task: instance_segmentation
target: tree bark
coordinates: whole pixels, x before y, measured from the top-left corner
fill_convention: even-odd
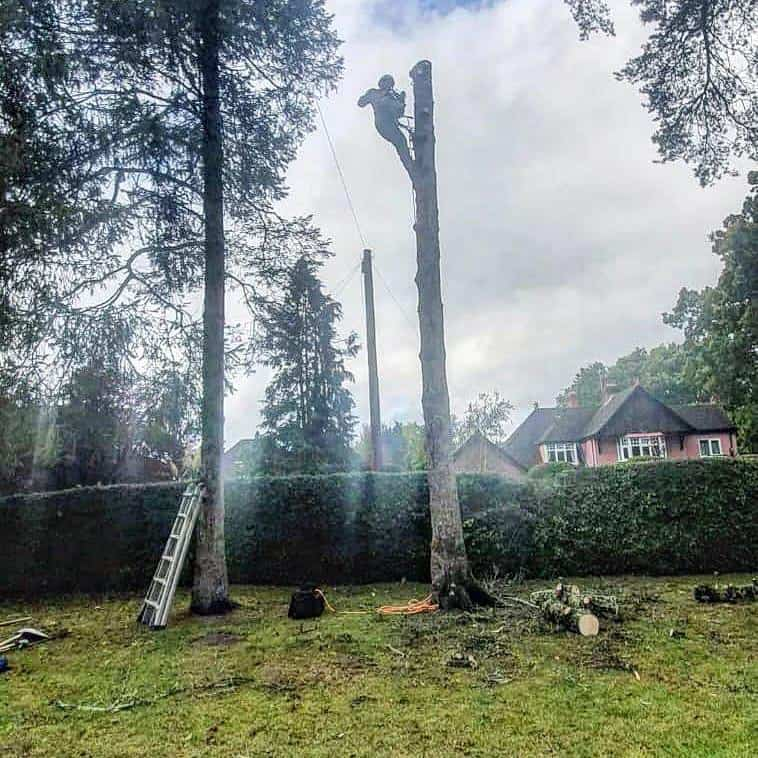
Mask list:
[[[225,248],[224,243],[222,165],[223,160],[222,121],[219,98],[220,0],[209,0],[199,4],[197,23],[199,38],[199,64],[203,93],[202,108],[203,162],[203,208],[205,224],[205,289],[204,298],[202,436],[201,454],[202,502],[197,527],[196,553],[192,597],[192,611],[202,614],[224,613],[230,609],[224,535],[224,497],[221,464],[223,452],[224,398],[224,342]]]
[[[431,62],[423,60],[416,64],[410,73],[414,91],[414,128],[412,136],[415,156],[412,178],[415,191],[417,255],[417,270],[418,308],[420,328],[420,357],[422,372],[422,405],[424,418],[426,447],[429,463],[428,479],[432,528],[431,559],[432,590],[437,594],[441,608],[460,607],[470,609],[472,602],[493,604],[494,600],[475,582],[469,568],[464,540],[456,480],[451,464],[451,429],[440,275],[439,219],[436,177]]]

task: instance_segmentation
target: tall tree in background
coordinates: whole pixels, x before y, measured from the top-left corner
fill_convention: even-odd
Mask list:
[[[263,411],[263,427],[265,431],[264,466],[270,473],[320,471],[326,467],[349,468],[352,452],[350,448],[355,422],[352,412],[354,402],[345,384],[353,379],[345,366],[345,360],[356,355],[358,350],[357,337],[354,332],[341,341],[335,329],[342,316],[341,306],[323,291],[321,282],[316,275],[316,263],[303,258],[293,268],[283,289],[281,301],[267,304],[262,320],[263,334],[258,347],[264,364],[273,369],[273,377],[266,390]]]
[[[697,291],[681,289],[675,308],[663,318],[670,325],[683,329],[688,357],[687,372],[706,394],[715,395],[731,413],[738,427],[740,448],[744,451],[758,451],[758,172],[751,172],[750,177],[753,189],[744,202],[741,213],[727,217],[722,228],[712,234],[713,251],[722,260],[723,268],[716,285]]]
[[[2,137],[0,144],[0,203],[14,221],[3,237],[3,245],[13,249],[13,260],[3,270],[2,326],[9,337],[1,369],[18,373],[32,364],[60,363],[60,351],[74,351],[91,324],[110,319],[129,319],[144,361],[168,361],[173,349],[203,350],[202,475],[205,483],[203,509],[199,524],[193,608],[203,613],[228,608],[223,532],[223,492],[219,474],[223,437],[224,359],[233,363],[245,357],[241,343],[224,324],[224,288],[229,281],[254,311],[297,256],[321,254],[322,242],[305,218],[290,223],[273,212],[272,203],[284,195],[283,174],[298,144],[313,124],[313,100],[335,84],[342,65],[335,53],[338,42],[321,0],[188,0],[113,2],[106,0],[40,0],[34,3],[0,5]],[[203,325],[190,305],[191,295],[204,287]]]
[[[614,364],[607,366],[601,362],[595,362],[581,368],[570,385],[564,389],[556,399],[557,404],[566,407],[569,401],[569,393],[576,392],[579,405],[589,407],[602,403],[602,385],[601,378],[605,378],[609,386],[621,390],[628,388],[638,381],[657,398],[667,403],[682,404],[705,400],[707,391],[696,383],[687,368],[690,357],[687,347],[673,342],[649,349],[638,347],[630,353],[617,359]]]
[[[502,397],[497,390],[490,393],[480,393],[474,401],[468,404],[462,420],[453,419],[453,429],[454,445],[459,446],[468,440],[473,433],[479,432],[496,445],[504,444],[508,436],[507,429],[514,407],[511,402]]]
[[[653,28],[639,55],[629,61],[616,75],[619,79],[637,85],[656,124],[653,140],[663,161],[682,160],[694,166],[694,172],[703,186],[734,170],[735,159],[742,157],[758,160],[758,59],[755,54],[758,31],[758,4],[753,0],[630,0],[639,10],[642,23]],[[610,10],[606,0],[565,0],[578,24],[584,39],[594,30],[613,34]]]

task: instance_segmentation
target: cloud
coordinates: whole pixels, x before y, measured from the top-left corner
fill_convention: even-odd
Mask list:
[[[394,150],[375,133],[369,112],[356,108],[356,98],[385,72],[393,73],[399,87],[408,89],[407,71],[422,57],[433,61],[434,70],[443,288],[451,405],[458,414],[479,391],[497,389],[518,406],[517,420],[529,412],[533,400],[548,405],[581,365],[597,360],[610,361],[636,347],[678,338],[678,333],[662,325],[660,314],[671,307],[681,286],[700,287],[715,280],[720,266],[711,252],[707,234],[740,205],[746,192],[744,179],[729,179],[704,191],[684,164],[659,165],[650,138],[654,127],[633,88],[614,79],[612,73],[637,51],[645,34],[628,2],[614,4],[617,37],[580,42],[566,6],[554,0],[513,0],[491,3],[444,4],[444,14],[430,11],[430,4],[368,0],[334,0],[330,4],[343,45],[345,76],[338,92],[321,104],[366,239],[375,252],[378,344],[383,419],[421,418],[411,191]],[[362,247],[321,128],[308,137],[287,177],[292,191],[282,210],[291,213],[310,213],[332,242],[335,256],[323,269],[327,287],[334,288],[356,266]],[[226,434],[229,442],[254,433],[268,373],[262,372],[237,382],[237,392],[227,402]],[[355,329],[365,342],[359,274],[355,275],[340,295],[345,311],[344,330]],[[368,419],[366,356],[363,350],[351,366],[357,378],[353,390],[360,419]]]

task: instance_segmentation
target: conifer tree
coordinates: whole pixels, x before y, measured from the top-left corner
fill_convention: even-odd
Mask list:
[[[268,304],[262,324],[264,334],[259,345],[263,363],[273,369],[273,377],[266,390],[262,425],[265,431],[264,468],[271,473],[323,471],[328,468],[344,469],[350,465],[355,419],[352,414],[353,399],[345,384],[354,379],[344,364],[346,360],[355,356],[358,350],[357,337],[353,331],[342,341],[335,329],[342,316],[341,305],[325,293],[316,273],[317,264],[302,257],[294,266],[283,289],[281,300]]]
[[[284,173],[305,133],[312,128],[314,99],[336,84],[341,68],[336,37],[322,0],[127,0],[40,0],[0,5],[0,210],[14,221],[3,232],[2,247],[13,251],[13,260],[0,271],[6,292],[0,304],[0,327],[9,339],[0,370],[18,373],[52,360],[60,364],[60,350],[73,350],[93,324],[127,320],[143,351],[142,360],[161,360],[174,350],[203,350],[202,452],[203,506],[199,521],[193,606],[199,613],[222,611],[229,607],[223,535],[223,494],[220,466],[223,443],[223,393],[229,367],[246,355],[225,324],[224,301],[226,284],[238,289],[251,310],[257,308],[297,255],[318,255],[323,245],[306,218],[290,222],[276,214],[272,204],[285,194]],[[191,307],[192,295],[204,291],[203,321]]]

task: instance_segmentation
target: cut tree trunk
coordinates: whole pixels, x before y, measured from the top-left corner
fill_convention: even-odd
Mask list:
[[[223,217],[222,163],[223,158],[222,123],[219,98],[220,0],[208,0],[199,10],[197,25],[200,41],[199,65],[203,92],[202,104],[203,162],[203,206],[205,225],[205,291],[204,300],[202,434],[201,456],[202,502],[197,527],[196,551],[192,597],[192,611],[202,614],[224,613],[233,607],[229,600],[224,534],[224,497],[221,465],[223,449],[224,399],[224,323],[225,255]]]
[[[555,599],[546,601],[541,608],[542,614],[545,619],[562,627],[578,633],[583,636],[596,636],[599,631],[599,621],[595,615],[579,608],[572,607]]]
[[[474,603],[494,605],[494,599],[479,586],[470,572],[463,536],[462,522],[455,475],[451,465],[451,430],[440,276],[439,218],[436,180],[431,63],[424,60],[416,64],[410,73],[414,91],[414,128],[412,137],[415,155],[413,178],[416,208],[417,270],[416,278],[420,332],[420,356],[422,372],[422,404],[425,427],[426,450],[429,462],[428,480],[432,529],[431,558],[432,589],[437,594],[441,608],[461,607],[468,610]]]

